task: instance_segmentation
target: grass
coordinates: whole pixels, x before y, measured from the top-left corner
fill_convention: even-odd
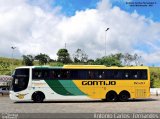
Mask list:
[[[17,67],[24,66],[22,63],[22,59],[14,59],[8,58],[0,57],[0,75],[9,75],[13,74],[11,73],[13,69],[15,69]],[[59,62],[51,62],[45,65],[54,66],[63,66],[63,64]],[[38,61],[34,61],[34,65],[39,65]]]
[[[0,75],[11,75],[11,69],[15,69],[16,67],[23,66],[22,61],[22,59],[15,59],[0,57]],[[151,87],[158,88],[160,88],[160,67],[150,67],[151,81]],[[52,62],[45,65],[56,66],[63,66],[63,64],[58,62]],[[39,65],[37,60],[36,62],[35,60],[34,65]]]
[[[18,59],[14,59],[8,58],[0,57],[0,75],[10,75],[11,73],[11,69],[13,69],[17,67],[17,66],[21,66],[22,64],[22,60]]]

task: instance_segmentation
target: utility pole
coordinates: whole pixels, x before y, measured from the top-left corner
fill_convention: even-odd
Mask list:
[[[11,47],[12,51],[12,59],[11,70],[11,74],[12,76],[13,66],[13,59],[14,61],[13,57],[14,49],[15,49],[17,48],[13,46]]]
[[[109,29],[108,27],[105,31],[105,57],[106,55],[106,33]]]
[[[65,44],[65,50],[67,47],[66,42]]]

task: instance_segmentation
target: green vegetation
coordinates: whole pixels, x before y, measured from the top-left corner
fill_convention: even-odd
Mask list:
[[[122,66],[121,61],[116,58],[112,57],[113,56],[109,56],[107,57],[97,58],[94,64],[102,65],[109,66]]]
[[[88,56],[83,50],[79,49],[78,48],[73,56],[73,59],[75,63],[86,63],[88,60]]]
[[[38,60],[40,65],[45,65],[50,61],[50,57],[48,55],[40,53],[40,55],[39,53],[36,57],[35,55],[35,60]]]
[[[57,53],[58,59],[56,60],[51,59],[47,54],[45,54],[41,53],[35,56],[31,55],[24,55],[23,54],[22,59],[16,59],[6,58],[0,57],[0,75],[11,75],[12,70],[16,68],[16,67],[23,66],[41,65],[58,66],[62,66],[66,64],[83,65],[97,65],[116,66],[124,66],[137,65],[137,66],[141,65],[139,61],[140,61],[141,56],[139,56],[136,54],[131,55],[131,54],[128,53],[124,54],[121,53],[113,54],[100,58],[95,59],[97,60],[89,59],[88,60],[88,56],[83,50],[79,49],[78,48],[72,56],[74,56],[71,58],[69,53],[67,49],[59,49]],[[151,87],[158,88],[160,88],[160,67],[150,67],[151,81]]]
[[[16,59],[6,58],[0,57],[0,75],[10,75],[11,73],[11,69],[13,69],[17,67],[17,66],[21,66],[22,64],[22,60]]]
[[[150,67],[151,81],[151,87],[156,88],[160,88],[160,67]]]
[[[25,55],[21,56],[23,57],[22,65],[23,64],[27,66],[33,66],[34,58],[32,55]]]
[[[63,64],[67,64],[72,62],[71,57],[70,59],[70,54],[69,54],[67,49],[59,49],[57,53],[58,59],[57,60],[58,62],[62,62]]]

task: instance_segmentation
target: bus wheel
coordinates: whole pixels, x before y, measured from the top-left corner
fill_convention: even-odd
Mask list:
[[[39,91],[38,92],[34,92],[32,96],[32,100],[37,103],[39,103],[44,102],[42,101],[46,98],[45,97],[44,93],[43,93]]]
[[[118,95],[119,100],[123,102],[128,100],[130,97],[130,95],[128,91],[122,91],[121,93],[120,91],[119,97]]]
[[[117,93],[114,91],[109,91],[106,95],[106,101],[111,102],[117,101]]]

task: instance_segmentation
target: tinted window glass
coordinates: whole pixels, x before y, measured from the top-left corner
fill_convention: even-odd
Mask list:
[[[29,69],[16,69],[14,77],[13,76],[12,87],[11,85],[12,88],[15,92],[25,90],[27,88],[29,80]]]
[[[72,69],[71,71],[70,69],[70,74],[71,72],[70,77],[72,79],[78,79],[78,70],[76,70]]]
[[[111,70],[106,70],[106,79],[147,79],[147,70],[142,70],[136,69],[138,70],[134,69],[136,70],[129,69],[131,70],[121,69],[123,70],[109,69]]]
[[[106,73],[105,75],[105,70],[89,70],[87,71],[88,73],[88,79],[105,79],[106,75],[105,77]]]
[[[95,79],[95,71],[93,70],[89,70],[88,73],[88,79]]]
[[[101,70],[103,69],[95,70],[97,69],[90,70],[86,69],[82,70],[76,69],[33,69],[33,74],[32,72],[33,79],[113,79],[117,80],[124,79],[128,80],[131,79],[147,79],[147,70],[131,69],[107,69]]]
[[[86,70],[78,70],[78,79],[87,79],[88,77],[88,71]]]
[[[42,77],[42,70],[40,69],[33,69],[32,72],[32,78],[35,79],[41,79]]]
[[[69,79],[71,76],[70,70],[64,70],[66,69],[62,70],[62,78],[65,79]]]
[[[107,70],[105,71],[106,77],[106,79],[114,79],[114,70]]]
[[[70,70],[62,69],[54,69],[50,70],[50,78],[53,79],[69,79],[71,75]]]
[[[70,70],[70,78],[73,79],[88,79],[88,74],[89,76],[88,71],[89,70],[81,70],[74,69]]]
[[[62,73],[60,69],[55,69],[51,71],[54,71],[54,79],[61,79],[62,77]]]
[[[48,79],[49,77],[49,70],[47,69],[33,69],[32,72],[32,78],[35,79]]]
[[[24,75],[29,76],[29,69],[16,69],[15,72],[14,76],[15,75]]]

